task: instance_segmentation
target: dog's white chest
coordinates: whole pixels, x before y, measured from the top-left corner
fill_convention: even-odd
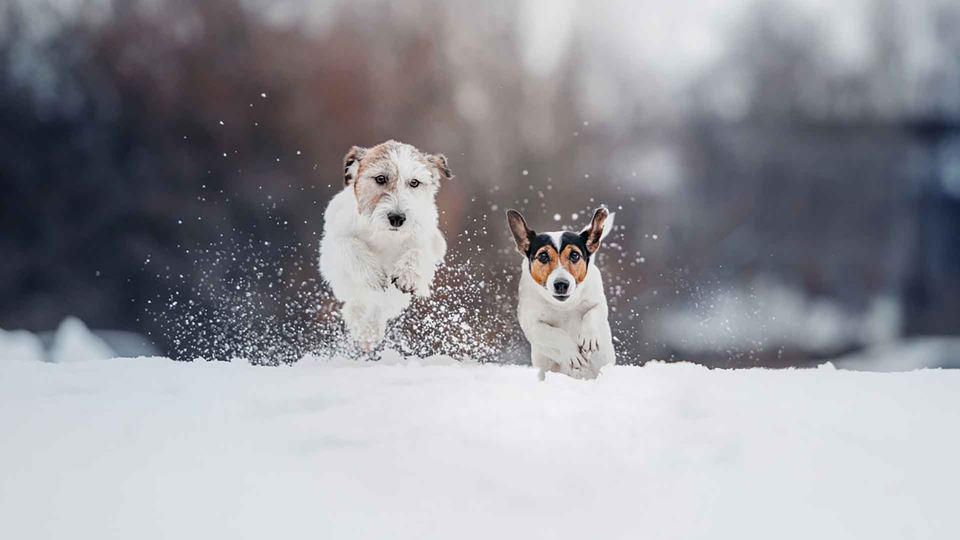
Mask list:
[[[539,321],[560,329],[569,335],[576,335],[580,327],[586,307],[580,302],[562,310],[548,304],[534,291],[525,291],[521,288],[518,307],[518,317],[532,321]]]
[[[362,236],[371,247],[371,251],[380,265],[385,268],[392,267],[398,259],[402,253],[412,248],[419,247],[406,235],[401,233],[388,231],[365,231]]]

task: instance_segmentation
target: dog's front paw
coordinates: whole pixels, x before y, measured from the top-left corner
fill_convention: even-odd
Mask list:
[[[567,374],[572,378],[584,380],[589,380],[596,379],[599,374],[599,370],[588,362],[587,364],[577,369],[572,370]]]
[[[585,355],[576,347],[571,347],[567,350],[562,351],[562,355],[558,363],[567,374],[572,374],[581,370],[582,369],[589,367],[589,361]]]
[[[420,298],[427,298],[431,296],[431,286],[433,275],[432,271],[426,275],[421,275],[419,276],[413,291],[416,296]]]
[[[399,290],[405,293],[414,294],[424,297],[429,295],[429,283],[424,287],[424,280],[418,270],[418,266],[412,258],[403,258],[396,265],[390,279],[391,283]]]
[[[588,357],[600,349],[600,335],[591,327],[584,326],[580,331],[577,342],[579,350],[583,355]]]
[[[391,283],[399,290],[405,293],[412,294],[418,291],[416,278],[404,273],[397,274],[394,274],[391,278]]]

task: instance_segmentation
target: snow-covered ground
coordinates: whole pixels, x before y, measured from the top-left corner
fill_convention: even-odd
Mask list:
[[[307,360],[291,367],[256,367],[240,363],[177,363],[160,357],[52,363],[0,355],[0,538],[138,538],[643,538],[950,539],[960,537],[960,516],[956,509],[960,476],[960,371],[930,370],[902,373],[856,373],[831,369],[718,371],[686,364],[610,368],[596,381],[576,381],[556,375],[539,384],[532,368],[433,362],[361,363]]]

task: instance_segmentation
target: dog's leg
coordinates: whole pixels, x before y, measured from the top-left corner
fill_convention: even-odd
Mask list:
[[[439,230],[435,230],[434,233],[431,244],[434,254],[434,263],[439,264],[443,262],[447,249],[447,244],[442,234]]]
[[[372,351],[383,338],[384,333],[378,325],[378,317],[376,304],[365,301],[352,300],[344,303],[342,315],[348,331],[363,351],[368,352]]]
[[[447,248],[447,244],[442,234],[439,230],[435,230],[429,245],[423,255],[418,262],[420,269],[420,279],[415,292],[419,297],[425,298],[430,296],[432,292],[432,286],[438,267],[443,263]]]
[[[600,348],[603,339],[603,334],[602,329],[608,326],[607,317],[606,306],[602,304],[598,304],[586,312],[582,318],[577,343],[580,350],[588,359]]]
[[[411,248],[404,252],[395,265],[391,277],[391,282],[402,292],[415,294],[420,297],[429,297],[430,289],[436,268],[433,260],[425,255],[421,249]]]
[[[572,372],[588,364],[588,360],[583,355],[574,341],[567,333],[558,328],[539,321],[531,322],[521,322],[521,326],[532,348],[536,348],[539,354],[551,360],[563,369]]]
[[[531,348],[531,362],[533,366],[538,369],[538,380],[542,381],[545,380],[545,373],[548,371],[555,371],[558,366],[553,360],[539,351],[537,347],[532,345]]]
[[[344,303],[342,315],[349,333],[362,349],[369,352],[383,339],[384,332],[377,323],[377,296],[382,295],[388,284],[387,276],[365,242],[347,235],[324,237],[320,260],[321,270],[325,279],[330,285],[336,297]]]
[[[338,236],[324,240],[320,259],[321,269],[324,277],[330,285],[338,299],[345,300],[352,298],[359,292],[368,291],[383,291],[388,285],[387,276],[365,242],[352,236]]]
[[[613,365],[616,363],[615,352],[612,342],[613,341],[608,339],[604,344],[602,344],[600,349],[591,356],[590,361],[591,366],[590,366],[595,373],[594,377],[599,374],[600,369],[607,365]]]
[[[578,346],[583,354],[589,361],[589,369],[585,373],[589,372],[587,378],[594,378],[599,375],[600,370],[603,366],[616,363],[615,352],[605,302],[588,311],[583,318],[578,338]]]

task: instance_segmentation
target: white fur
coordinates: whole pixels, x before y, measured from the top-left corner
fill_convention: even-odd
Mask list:
[[[399,289],[405,288],[422,297],[428,297],[437,266],[442,263],[447,244],[438,228],[438,214],[435,197],[440,177],[413,154],[413,150],[404,145],[389,154],[392,166],[399,179],[396,192],[384,197],[369,214],[360,213],[353,187],[348,185],[330,201],[325,212],[324,233],[321,243],[320,270],[338,300],[343,302],[342,316],[351,335],[364,349],[371,350],[383,339],[388,322],[401,314],[411,301],[412,295]],[[404,213],[407,220],[400,229],[391,229],[386,216],[392,212]],[[414,178],[431,183],[412,189],[407,183]],[[355,179],[359,167],[355,163],[350,171]]]

